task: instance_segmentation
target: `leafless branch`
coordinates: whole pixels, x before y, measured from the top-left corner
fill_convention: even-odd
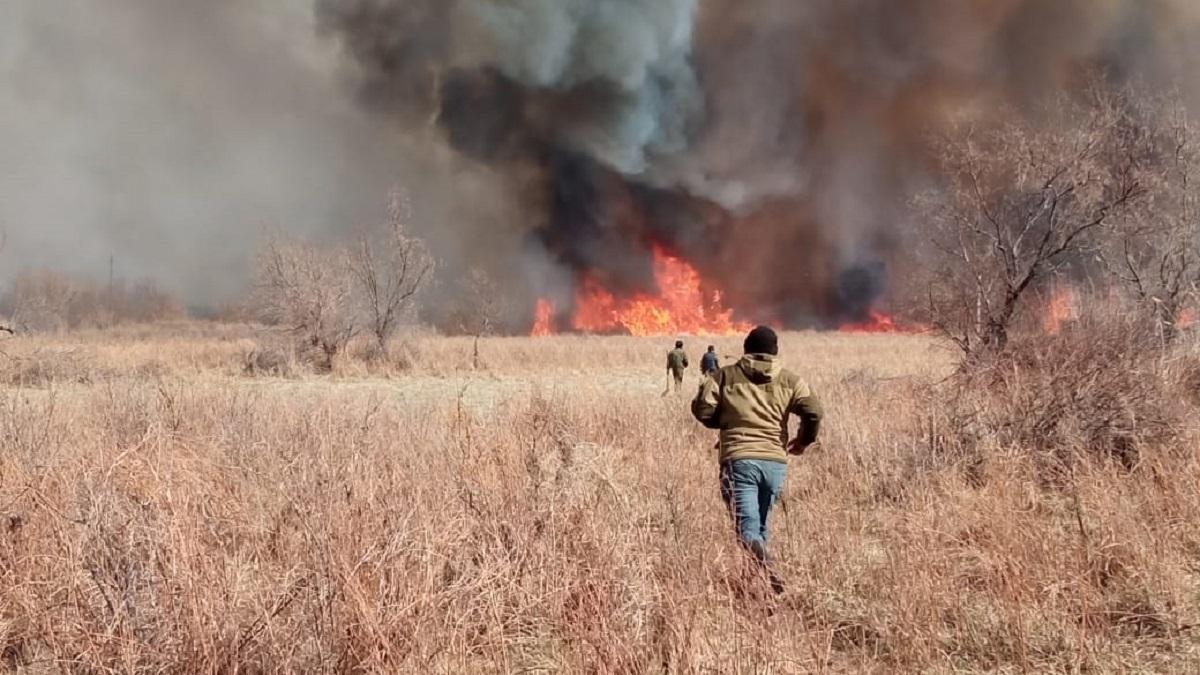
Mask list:
[[[981,130],[969,125],[943,138],[939,147],[949,182],[921,202],[926,206],[918,215],[935,226],[931,251],[935,272],[928,298],[934,325],[965,351],[1002,347],[1026,297],[1065,266],[1080,261],[1115,224],[1117,216],[1130,212],[1146,194],[1131,158],[1142,155],[1139,135],[1124,133],[1112,101],[1096,99],[1087,110],[1065,110],[1054,118],[1083,121],[1067,128],[1045,128],[1024,123],[1024,118],[1016,113],[994,128]]]
[[[422,240],[409,234],[407,222],[411,216],[411,210],[402,192],[393,199],[391,222],[380,232],[365,230],[359,232],[351,249],[349,268],[365,307],[369,329],[381,349],[413,306],[415,299],[425,287],[433,273],[435,266],[434,258]]]

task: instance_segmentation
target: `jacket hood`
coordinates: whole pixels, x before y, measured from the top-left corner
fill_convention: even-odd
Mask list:
[[[747,354],[740,360],[738,365],[750,380],[756,384],[762,384],[770,382],[777,378],[782,368],[775,356],[764,354]]]

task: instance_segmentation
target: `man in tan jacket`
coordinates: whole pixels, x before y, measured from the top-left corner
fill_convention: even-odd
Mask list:
[[[738,363],[723,368],[704,380],[692,405],[692,414],[706,427],[720,431],[720,475],[722,496],[733,516],[740,541],[768,574],[775,593],[783,592],[783,583],[770,567],[767,546],[769,512],[783,490],[789,454],[800,455],[817,440],[822,417],[821,403],[809,386],[797,375],[783,368],[778,359],[778,337],[770,327],[760,326],[750,332],[744,343],[745,354]],[[791,415],[798,415],[801,423],[798,437],[788,442],[788,422]]]

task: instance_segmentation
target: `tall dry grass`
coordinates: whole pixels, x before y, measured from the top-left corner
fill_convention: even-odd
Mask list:
[[[822,450],[793,462],[786,499],[773,520],[773,545],[791,589],[776,601],[747,572],[718,498],[711,435],[689,419],[684,398],[662,395],[665,344],[630,338],[489,339],[481,344],[481,369],[473,369],[472,341],[413,336],[396,343],[389,358],[359,361],[347,355],[330,374],[248,375],[244,365],[258,338],[252,329],[186,326],[0,343],[0,662],[12,672],[422,672],[721,673],[1196,672],[1200,544],[1200,474],[1192,428],[1168,445],[1144,448],[1132,468],[1083,454],[1068,485],[1046,482],[1040,457],[1008,442],[978,446],[972,455],[945,452],[949,408],[936,392],[953,369],[952,353],[921,337],[796,334],[784,338],[785,359],[805,373],[826,400],[829,418]],[[18,374],[30,361],[48,364],[37,378]],[[721,340],[718,351],[734,353],[737,341]]]

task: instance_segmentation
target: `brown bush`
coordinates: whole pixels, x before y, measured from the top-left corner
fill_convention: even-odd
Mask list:
[[[296,371],[295,357],[289,350],[278,346],[263,346],[257,345],[245,355],[244,373],[251,376],[261,376],[292,377]]]
[[[1171,371],[1183,397],[1190,405],[1200,406],[1200,357],[1190,355],[1182,358],[1172,366]]]
[[[401,372],[410,372],[416,369],[418,365],[422,362],[422,353],[420,345],[417,341],[409,339],[404,339],[395,344],[391,351],[391,359],[396,369]]]
[[[275,235],[265,243],[259,252],[256,274],[254,303],[258,309],[259,318],[266,323],[292,332],[297,337],[297,355],[326,371],[332,369],[334,359],[360,330],[360,321],[352,306],[353,282],[346,265],[346,253],[343,249],[322,247],[309,242],[290,240]]]
[[[1081,456],[1117,463],[1127,469],[1137,465],[1144,449],[1167,446],[1177,437],[1183,413],[1175,385],[1163,370],[1163,353],[1147,324],[1112,314],[1091,314],[1082,318],[1057,335],[1026,333],[1012,338],[1006,350],[967,361],[939,391],[947,417],[944,428],[950,430],[949,447],[977,457],[982,448],[1017,448],[1034,454],[1047,479],[1055,477]]]
[[[87,384],[94,380],[96,374],[87,357],[79,355],[76,350],[63,349],[35,350],[28,353],[0,355],[0,385],[19,387],[44,387],[56,384]]]
[[[11,318],[12,328],[20,332],[51,333],[90,328],[105,328],[124,323],[149,323],[181,319],[187,314],[178,300],[149,279],[140,280],[131,285],[119,279],[109,284],[101,284],[79,279],[51,270],[27,270],[17,275],[0,302],[0,306]]]
[[[33,270],[21,273],[13,281],[4,298],[4,305],[16,329],[25,332],[60,332],[69,328],[69,315],[78,290],[74,282],[64,275],[46,270]]]

